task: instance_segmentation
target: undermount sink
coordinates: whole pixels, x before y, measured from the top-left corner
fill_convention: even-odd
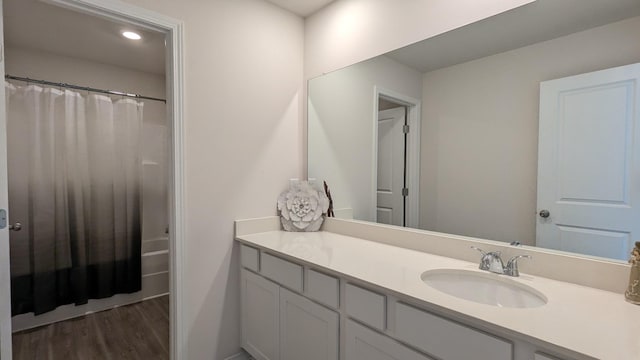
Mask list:
[[[543,294],[531,287],[500,275],[489,273],[465,270],[449,269],[428,270],[421,274],[421,279],[429,286],[437,290],[453,296],[478,303],[500,307],[517,308],[529,308],[542,306],[547,303],[547,299]]]

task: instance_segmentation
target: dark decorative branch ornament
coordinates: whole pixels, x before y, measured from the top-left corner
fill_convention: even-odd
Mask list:
[[[335,217],[335,215],[333,209],[333,202],[330,190],[326,181],[323,181],[325,193],[329,201],[329,204],[327,212],[327,217]]]

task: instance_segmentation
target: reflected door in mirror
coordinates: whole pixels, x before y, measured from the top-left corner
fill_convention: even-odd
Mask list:
[[[638,114],[640,107],[640,63],[540,83],[540,99],[538,198],[537,245],[561,250],[624,260],[628,255],[634,240],[640,239],[640,186],[638,182],[640,174],[640,123]]]
[[[377,222],[380,223],[404,226],[405,220],[405,203],[403,193],[405,185],[405,139],[404,128],[406,116],[406,111],[404,107],[392,108],[394,109],[383,110],[378,113],[377,174],[377,195],[376,212]]]

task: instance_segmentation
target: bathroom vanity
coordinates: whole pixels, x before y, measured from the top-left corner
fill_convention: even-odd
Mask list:
[[[435,359],[454,360],[477,359],[483,360],[622,359],[638,359],[640,355],[640,307],[625,302],[623,296],[618,293],[532,275],[523,270],[521,276],[507,278],[478,269],[478,263],[433,254],[405,247],[408,237],[420,235],[420,231],[380,225],[329,219],[324,231],[312,233],[281,232],[277,217],[236,221],[236,240],[240,243],[242,347],[257,359],[317,360],[340,359],[356,360],[401,359],[412,360]],[[503,304],[464,299],[427,285],[425,274],[448,274],[462,273],[500,282],[534,292],[541,302],[532,304],[515,302]],[[348,235],[359,227],[395,234],[398,246]],[[490,250],[498,245],[479,242]],[[424,237],[434,237],[434,233],[422,232]],[[464,246],[474,258],[478,253]]]

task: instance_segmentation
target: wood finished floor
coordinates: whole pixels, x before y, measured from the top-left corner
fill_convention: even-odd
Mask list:
[[[169,300],[167,295],[142,302],[84,316],[13,334],[13,360],[83,360],[94,359],[98,360],[143,359],[169,359]]]

